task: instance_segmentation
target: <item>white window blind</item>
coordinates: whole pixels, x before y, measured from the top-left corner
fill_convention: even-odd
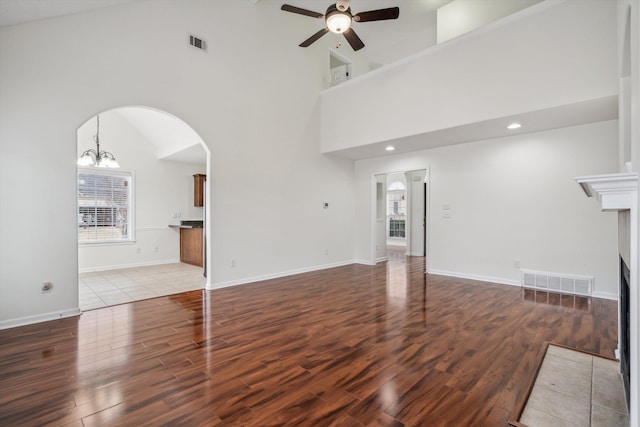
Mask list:
[[[77,184],[78,226],[78,239],[80,243],[112,242],[133,240],[133,175],[129,172],[92,169],[79,169]]]

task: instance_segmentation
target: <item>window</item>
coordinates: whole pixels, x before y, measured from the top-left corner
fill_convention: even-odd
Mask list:
[[[77,192],[78,218],[78,243],[91,243],[112,242],[133,241],[133,175],[129,172],[120,172],[92,169],[78,169]]]
[[[388,186],[387,197],[388,237],[391,238],[406,238],[406,188],[403,182],[395,181]]]
[[[406,215],[406,208],[405,191],[390,191],[387,193],[388,211],[388,215]]]
[[[405,220],[403,219],[401,220],[390,218],[389,223],[389,237],[394,238],[406,238],[405,231]]]

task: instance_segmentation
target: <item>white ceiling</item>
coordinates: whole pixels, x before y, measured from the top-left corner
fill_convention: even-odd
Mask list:
[[[486,140],[536,132],[608,120],[615,120],[618,116],[618,96],[609,96],[579,103],[509,116],[423,134],[410,136],[393,140],[343,150],[331,153],[355,160],[409,152],[468,142]],[[522,124],[522,128],[515,130],[510,130],[506,127],[513,122]],[[390,145],[394,146],[395,150],[387,153],[384,148]]]
[[[114,6],[140,0],[0,0],[0,26],[8,26],[38,20],[79,13],[96,9]]]
[[[397,6],[401,8],[398,20],[361,23],[354,23],[353,28],[367,46],[362,52],[369,62],[380,64],[388,63],[435,44],[435,9],[453,0],[413,0],[409,1],[391,0],[351,0],[352,14],[360,12]],[[144,136],[157,147],[157,156],[162,159],[194,163],[206,163],[206,153],[201,143],[201,139],[188,125],[176,118],[160,112],[145,108],[127,107],[116,111]],[[102,8],[112,7],[140,0],[0,0],[0,26],[14,25],[39,20],[80,13]],[[257,3],[278,9],[285,3],[322,13],[324,13],[332,0],[247,0],[252,3]],[[324,25],[323,20],[311,18],[302,15],[290,14],[289,19],[308,21],[309,37]],[[304,40],[305,36],[300,40],[291,40],[297,44]]]
[[[396,20],[361,23],[354,23],[353,28],[367,46],[362,52],[369,62],[377,64],[386,64],[435,44],[435,10],[453,0],[351,0],[352,14],[360,12],[397,6],[400,7],[400,17]],[[115,6],[140,0],[0,0],[0,27],[55,17],[80,13],[96,9]],[[322,13],[331,4],[331,0],[261,0],[261,4],[278,9],[285,3]],[[309,34],[298,40],[291,40],[297,44],[323,27],[325,21],[291,13],[291,19],[308,21]],[[247,0],[254,4],[260,0]]]
[[[206,162],[206,152],[200,137],[189,125],[175,117],[163,112],[148,108],[136,107],[123,107],[113,111],[119,115],[156,147],[156,156],[160,159],[202,164]]]
[[[351,0],[352,13],[397,6],[401,9],[398,20],[361,23],[354,23],[354,29],[367,46],[360,53],[372,64],[387,64],[425,49],[435,44],[435,14],[437,9],[453,0]],[[617,117],[616,100],[604,99],[588,103],[577,109],[578,115],[573,111],[559,109],[551,114],[543,112],[533,112],[518,117],[504,118],[494,122],[477,123],[458,129],[450,129],[418,138],[410,137],[395,141],[387,141],[338,153],[346,157],[355,159],[380,156],[381,147],[393,143],[396,147],[395,154],[442,145],[503,136],[577,124],[590,118],[596,121]],[[119,109],[120,114],[143,135],[157,146],[158,157],[170,160],[198,163],[206,162],[206,153],[199,137],[188,125],[174,117],[152,110],[140,108]],[[141,0],[0,0],[0,27],[114,6]],[[277,9],[284,3],[314,11],[324,13],[331,0],[245,0]],[[320,29],[324,24],[322,20],[285,12],[290,17],[286,19],[308,21],[309,34],[291,41],[297,44]],[[528,124],[517,132],[510,132],[503,128],[509,120],[521,120]]]
[[[434,45],[436,37],[436,10],[453,0],[351,0],[350,5],[352,14],[398,6],[400,10],[399,19],[391,20],[360,23],[354,22],[352,27],[365,44],[365,48],[360,51],[372,64],[386,64],[397,60]],[[281,2],[273,0],[263,0],[263,2],[271,2],[278,8],[284,3],[310,10],[324,14],[332,0],[286,0]],[[324,26],[324,20],[290,13],[291,19],[308,21],[308,35],[292,41],[298,44]],[[341,36],[334,36],[346,46],[349,44]]]

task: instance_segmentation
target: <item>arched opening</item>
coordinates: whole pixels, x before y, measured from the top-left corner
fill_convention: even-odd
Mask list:
[[[210,153],[200,136],[185,122],[168,113],[147,107],[127,106],[104,111],[90,118],[77,129],[77,155],[80,160],[77,169],[77,216],[78,228],[79,303],[81,311],[197,289],[204,289],[206,280],[206,246],[210,240],[207,224],[208,200],[198,202],[197,191],[202,197],[206,195],[206,180],[210,166]],[[200,262],[193,262],[193,253],[185,263],[184,253],[186,234],[191,239],[187,243]],[[105,162],[95,161],[100,152]]]

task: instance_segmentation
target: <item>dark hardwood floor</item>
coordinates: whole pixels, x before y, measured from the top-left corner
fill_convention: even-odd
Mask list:
[[[525,392],[547,341],[611,357],[617,341],[616,302],[594,299],[550,298],[523,292],[520,288],[424,274],[424,258],[392,256],[389,262],[373,267],[354,265],[213,291],[195,291],[86,312],[80,317],[0,331],[0,426],[70,425],[75,426],[120,425],[240,426],[504,426],[513,408]]]

